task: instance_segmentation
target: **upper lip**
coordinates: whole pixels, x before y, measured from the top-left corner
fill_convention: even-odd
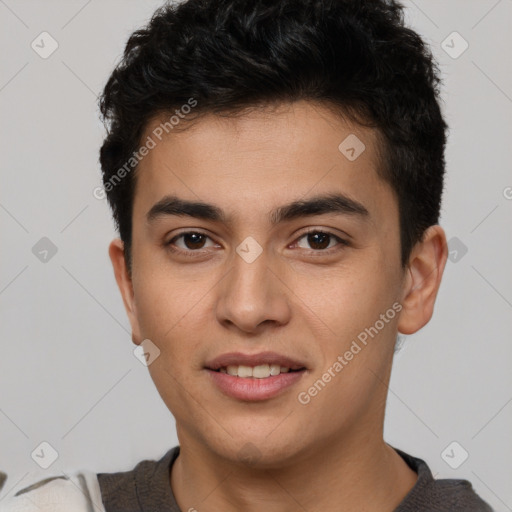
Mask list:
[[[278,364],[282,367],[286,367],[296,371],[305,367],[305,365],[301,362],[290,357],[269,351],[252,354],[246,354],[238,352],[225,353],[213,359],[206,363],[206,368],[213,370],[217,370],[228,365],[236,365],[255,366],[265,364]]]

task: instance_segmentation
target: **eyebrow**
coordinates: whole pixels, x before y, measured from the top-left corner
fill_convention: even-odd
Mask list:
[[[269,214],[270,224],[275,225],[303,217],[333,213],[339,215],[357,216],[363,219],[370,217],[369,212],[363,204],[343,194],[333,193],[313,197],[306,200],[298,200],[272,210]],[[150,223],[159,218],[170,216],[186,216],[204,220],[229,224],[230,219],[223,210],[214,205],[198,201],[190,201],[171,195],[167,195],[153,205],[146,215],[147,222]]]

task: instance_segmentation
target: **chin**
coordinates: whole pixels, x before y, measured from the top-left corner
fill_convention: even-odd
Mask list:
[[[267,431],[263,431],[258,435],[245,432],[239,436],[232,432],[233,436],[226,445],[224,442],[221,446],[209,446],[217,454],[233,463],[256,469],[269,469],[276,468],[292,464],[300,449],[299,442],[304,440],[301,436],[295,439],[291,436],[282,437],[282,431],[280,437],[275,436],[273,439],[273,434],[267,435]]]

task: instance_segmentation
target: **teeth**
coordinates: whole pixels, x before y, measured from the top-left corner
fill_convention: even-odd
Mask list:
[[[279,375],[281,373],[286,373],[290,371],[290,369],[286,367],[282,367],[277,364],[264,364],[253,367],[242,365],[229,365],[225,368],[221,368],[219,372],[230,374],[228,375],[237,376],[243,378],[248,378],[250,377],[262,379],[271,376]]]
[[[251,367],[245,366],[240,365],[239,367],[238,365],[238,376],[241,377],[252,377],[253,375],[253,370]],[[253,369],[256,370],[257,366]]]

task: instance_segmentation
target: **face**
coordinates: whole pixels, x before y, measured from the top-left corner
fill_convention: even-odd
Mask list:
[[[288,462],[343,439],[362,440],[381,434],[386,388],[397,331],[415,275],[401,268],[398,204],[391,187],[378,176],[379,160],[374,132],[346,122],[322,106],[301,101],[272,110],[253,111],[237,118],[203,117],[185,130],[167,133],[139,164],[133,212],[132,277],[128,279],[118,240],[111,244],[111,256],[133,331],[133,341],[137,344],[148,339],[161,353],[149,366],[150,374],[165,404],[175,417],[180,444],[195,444],[234,462],[251,449],[259,464],[270,467]],[[290,358],[303,370],[273,375],[267,379],[237,377],[211,370],[215,357],[234,352],[250,355],[270,352]],[[156,118],[148,127],[142,141],[162,122]],[[415,329],[429,319],[416,317]]]

